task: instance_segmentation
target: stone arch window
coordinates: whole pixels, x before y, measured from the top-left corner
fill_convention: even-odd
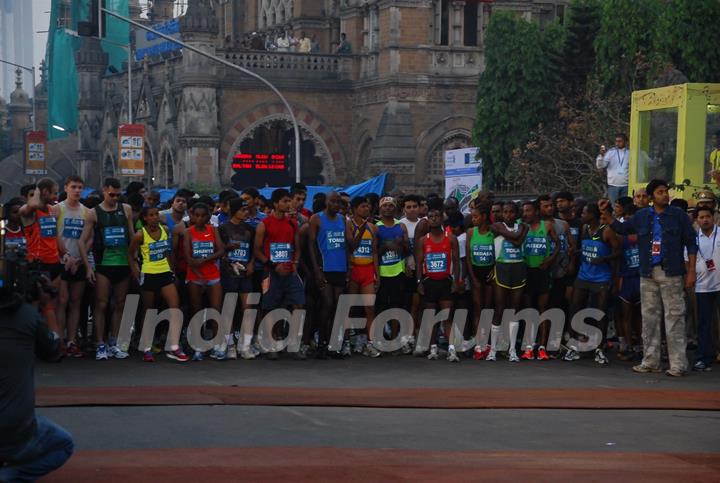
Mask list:
[[[434,147],[431,152],[427,166],[426,175],[426,179],[435,185],[440,192],[444,192],[444,184],[445,152],[449,150],[466,148],[470,146],[471,141],[469,136],[462,132],[458,132],[450,134],[439,141]]]
[[[160,175],[159,179],[156,179],[156,183],[165,187],[166,188],[176,185],[176,176],[173,155],[169,148],[164,148],[160,157]]]
[[[489,15],[489,3],[478,0],[434,0],[434,42],[439,45],[470,46],[476,46],[481,45],[482,32],[486,25],[486,19]]]
[[[262,29],[276,26],[284,23],[292,18],[294,5],[292,0],[258,0],[258,23]]]
[[[109,151],[105,156],[103,160],[102,169],[102,179],[110,177],[115,177],[115,170],[114,161]]]

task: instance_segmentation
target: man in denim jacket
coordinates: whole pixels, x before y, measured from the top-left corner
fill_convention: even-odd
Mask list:
[[[618,233],[624,235],[636,233],[638,237],[641,279],[642,333],[644,352],[642,363],[632,368],[638,373],[661,372],[661,331],[664,307],[665,326],[670,368],[665,374],[676,377],[681,376],[687,371],[684,288],[693,288],[696,278],[695,268],[697,248],[696,235],[685,212],[677,207],[669,206],[668,183],[662,180],[653,179],[647,186],[647,193],[652,202],[652,206],[639,210],[628,223],[613,222],[611,228]],[[684,257],[684,249],[687,249],[688,260],[687,269]]]

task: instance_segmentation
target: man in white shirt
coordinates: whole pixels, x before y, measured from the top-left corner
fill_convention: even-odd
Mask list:
[[[706,205],[700,205],[697,209],[697,222],[700,228],[698,232],[698,249],[696,261],[696,268],[697,278],[695,290],[696,294],[698,315],[698,339],[697,360],[693,367],[694,371],[709,371],[715,354],[713,346],[713,327],[715,319],[714,315],[720,302],[720,235],[720,230],[714,222],[714,210]]]
[[[625,134],[619,133],[615,139],[615,146],[607,151],[604,145],[600,147],[600,152],[596,159],[596,165],[598,169],[607,169],[608,197],[613,205],[617,199],[628,195],[629,159],[629,151],[627,147],[627,138]]]

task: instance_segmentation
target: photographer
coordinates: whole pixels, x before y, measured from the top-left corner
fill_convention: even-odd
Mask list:
[[[33,481],[62,466],[71,456],[74,446],[71,435],[61,428],[43,417],[35,414],[34,381],[34,361],[36,356],[46,360],[57,360],[59,356],[60,340],[54,332],[50,331],[35,307],[25,302],[21,296],[10,291],[11,283],[4,283],[0,291],[0,481]],[[7,282],[7,271],[2,272],[3,282]]]

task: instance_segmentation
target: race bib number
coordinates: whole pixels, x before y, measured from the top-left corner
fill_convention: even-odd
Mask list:
[[[560,251],[563,253],[567,252],[568,248],[568,244],[567,239],[565,234],[564,233],[559,235],[560,247]],[[554,250],[554,246],[552,246],[553,251]]]
[[[506,260],[511,261],[521,261],[523,258],[522,253],[522,249],[514,245],[510,242],[504,239],[503,244],[503,252],[504,250]]]
[[[475,265],[483,265],[485,266],[494,264],[494,247],[491,245],[472,245],[472,260]]]
[[[577,239],[579,235],[579,228],[575,227],[570,227],[570,231],[571,235]]]
[[[384,253],[381,258],[382,265],[391,265],[400,262],[400,256],[397,252],[393,250],[389,250]]]
[[[639,268],[640,261],[639,258],[639,248],[637,247],[627,248],[624,252],[626,265],[630,269],[634,269]]]
[[[40,236],[43,238],[51,238],[57,236],[57,219],[53,216],[48,216],[44,217],[40,217],[38,221],[40,229]]]
[[[79,239],[82,233],[84,226],[84,219],[68,218],[64,219],[63,233],[63,237],[67,239]]]
[[[171,246],[169,240],[165,239],[167,240],[163,240],[152,242],[148,245],[149,257],[152,262],[158,261],[162,260],[166,258],[166,254],[171,250]]]
[[[534,237],[528,237],[525,244],[525,248],[527,256],[546,256],[548,247],[546,237]]]
[[[211,256],[214,252],[214,243],[211,241],[192,241],[192,258],[198,259],[205,258]]]
[[[287,263],[292,261],[293,252],[293,248],[290,243],[270,243],[270,259],[272,263]]]
[[[372,257],[372,240],[368,239],[362,239],[359,245],[354,252],[353,256],[356,258],[368,259]]]
[[[239,247],[233,250],[228,253],[228,259],[232,262],[236,262],[245,263],[249,262],[250,256],[250,247],[248,242],[244,241],[231,241],[231,243],[238,243]]]
[[[17,237],[13,238],[6,238],[5,245],[7,249],[20,250],[26,250],[27,242],[25,237]]]
[[[425,258],[426,262],[426,269],[428,273],[442,273],[447,271],[448,264],[447,255],[446,253],[428,253]]]
[[[582,255],[585,262],[590,263],[595,259],[598,258],[598,247],[593,245],[586,245],[582,247]]]
[[[328,250],[339,250],[345,248],[345,231],[328,231],[327,236],[327,242],[326,242]]]
[[[103,239],[105,247],[119,247],[125,244],[126,239],[125,234],[125,226],[119,227],[105,227],[103,231]]]

